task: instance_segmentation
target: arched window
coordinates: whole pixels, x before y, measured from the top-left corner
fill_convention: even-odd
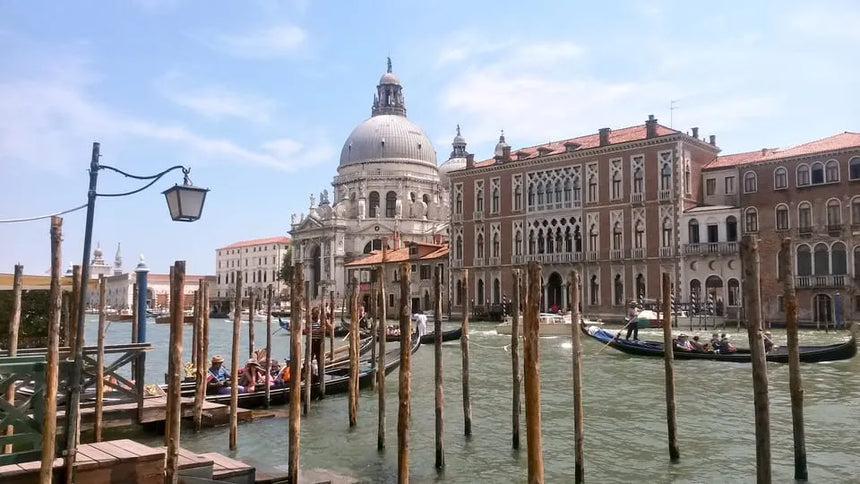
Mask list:
[[[368,254],[375,250],[382,250],[382,239],[375,239],[368,242],[365,246],[363,252],[364,254]]]
[[[849,178],[852,180],[856,180],[860,179],[860,157],[853,157],[849,162]]]
[[[696,219],[691,219],[688,223],[688,229],[689,243],[696,244],[700,243],[700,235],[699,224]]]
[[[806,186],[810,184],[810,173],[809,166],[805,164],[800,164],[797,168],[797,186]]]
[[[736,279],[729,279],[728,284],[728,306],[738,306],[740,299],[740,294],[739,281]]]
[[[578,253],[582,253],[582,239],[580,227],[578,224],[574,229],[574,237],[573,235],[574,243],[574,251]]]
[[[825,166],[825,181],[829,183],[839,181],[839,165],[837,160],[828,160]]]
[[[860,274],[860,246],[855,246],[853,253],[853,257],[854,275],[856,279]]]
[[[519,184],[514,187],[513,195],[514,201],[514,210],[520,210],[521,208],[522,187]]]
[[[776,221],[776,230],[780,231],[784,231],[789,229],[789,207],[785,204],[780,204],[775,208]]]
[[[613,300],[614,305],[624,305],[624,293],[623,282],[621,274],[616,274],[613,283],[613,293],[614,291]]]
[[[476,286],[477,292],[476,296],[477,300],[477,304],[480,305],[484,303],[484,283],[482,279],[478,279]]]
[[[812,274],[812,258],[809,246],[805,245],[801,245],[797,247],[797,276],[808,276]]]
[[[537,189],[537,204],[541,206],[544,202],[544,189],[543,184],[542,182],[538,184]]]
[[[700,305],[701,299],[701,282],[697,279],[692,279],[690,282],[690,302],[693,308],[693,313],[698,313]]]
[[[535,190],[534,185],[530,184],[529,186],[528,193],[528,198],[527,203],[529,206],[533,206],[535,201]]]
[[[462,214],[463,208],[463,196],[461,191],[457,191],[456,195],[455,196],[455,213],[460,214]]]
[[[811,206],[809,202],[803,202],[798,205],[798,226],[801,232],[811,231],[812,227],[813,227]]]
[[[671,188],[671,166],[669,163],[665,163],[661,170],[661,177],[660,190],[667,190]]]
[[[595,273],[590,280],[590,305],[599,305],[599,284],[598,277]]]
[[[536,252],[536,248],[535,244],[536,244],[534,231],[530,229],[529,234],[529,239],[528,254],[535,254]]]
[[[751,207],[745,211],[745,233],[754,233],[758,231],[758,227],[757,210]]]
[[[633,174],[633,182],[632,193],[642,193],[643,191],[644,177],[642,168],[637,167]]]
[[[562,201],[562,184],[560,180],[555,182],[555,202],[557,203],[561,203]]]
[[[738,222],[735,216],[728,216],[726,219],[726,237],[727,241],[732,242],[736,242],[738,239]]]
[[[375,191],[371,191],[369,195],[368,202],[368,217],[373,218],[377,217],[379,213],[380,199],[379,193]]]
[[[620,223],[616,222],[613,227],[612,246],[612,250],[622,250],[622,233]]]
[[[777,167],[774,171],[774,189],[783,189],[787,188],[787,171],[785,167]]]
[[[612,174],[611,191],[611,195],[613,200],[618,199],[622,197],[622,185],[621,172],[617,171]]]
[[[572,189],[573,191],[572,196],[573,194],[573,201],[577,202],[581,200],[581,188],[579,178],[574,178],[573,183]]]
[[[518,229],[515,234],[514,249],[514,254],[520,256],[518,255],[522,255],[522,232]]]
[[[565,229],[564,239],[565,243],[565,252],[569,253],[573,251],[572,244],[571,230],[569,226]]]
[[[598,230],[596,224],[592,224],[589,231],[589,251],[595,252],[599,250],[598,241]]]
[[[636,295],[637,299],[641,300],[645,298],[646,294],[646,288],[644,275],[640,272],[636,277]]]
[[[484,258],[484,237],[482,233],[479,233],[476,238],[476,257],[480,259]]]
[[[462,236],[458,235],[456,239],[455,248],[455,258],[458,260],[462,260],[463,256],[463,241]]]
[[[552,229],[549,229],[546,236],[546,252],[550,254],[554,252],[554,240],[553,233]]]
[[[560,227],[556,232],[555,243],[555,250],[558,254],[559,253],[563,252],[563,239],[561,229]]]
[[[851,201],[851,223],[854,225],[860,225],[860,196],[856,196]]]
[[[588,186],[588,202],[598,202],[597,183],[597,177],[593,175],[589,177]]]
[[[827,202],[826,209],[826,222],[829,230],[841,230],[841,202],[837,199],[831,199]]]
[[[500,280],[496,277],[493,282],[493,303],[497,304],[501,302],[501,291]]]
[[[386,218],[394,218],[396,214],[396,208],[397,196],[394,191],[389,191],[386,195]]]
[[[662,226],[661,247],[669,247],[673,246],[673,239],[672,221],[670,217],[665,217]]]
[[[545,238],[544,233],[542,229],[539,229],[537,235],[538,254],[543,254],[545,250]]]
[[[429,205],[431,202],[431,198],[429,194],[423,194],[422,196],[422,200],[425,204]]]
[[[811,182],[813,185],[817,184],[821,184],[825,182],[824,168],[824,164],[821,162],[814,162],[811,167]]]
[[[782,250],[778,250],[776,255],[777,275],[777,281],[783,281],[785,276],[785,266],[781,263],[782,255]]]
[[[499,189],[495,186],[492,191],[491,198],[491,213],[499,213]]]
[[[743,184],[744,188],[744,193],[753,193],[757,191],[757,182],[756,173],[752,171],[749,171],[744,174]]]
[[[827,275],[829,272],[829,253],[828,248],[824,243],[820,243],[815,246],[813,256],[813,275]]]
[[[462,281],[458,279],[456,285],[455,304],[459,306],[460,305],[462,305],[462,301],[463,291]]]
[[[845,245],[841,242],[836,242],[830,247],[831,255],[831,274],[836,275],[847,275],[847,257]]]
[[[569,179],[564,180],[564,202],[570,202],[571,200],[571,183]]]
[[[500,257],[500,243],[499,236],[498,232],[497,232],[493,234],[492,247],[492,257],[496,258]]]
[[[641,220],[636,222],[635,226],[634,235],[634,248],[640,249],[644,247],[644,225]]]

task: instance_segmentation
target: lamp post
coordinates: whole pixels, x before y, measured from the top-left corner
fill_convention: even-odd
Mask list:
[[[179,169],[184,173],[184,185],[176,185],[163,192],[166,198],[171,218],[176,221],[194,221],[199,219],[208,189],[192,186],[188,176],[190,170],[180,165],[173,166],[157,174],[150,176],[139,176],[130,174],[116,168],[99,163],[100,151],[100,143],[94,141],[89,174],[86,223],[81,270],[81,286],[78,307],[77,344],[75,348],[74,361],[74,369],[69,379],[69,394],[67,410],[66,436],[67,467],[66,482],[74,482],[74,464],[80,429],[79,414],[83,365],[83,348],[85,305],[87,298],[87,287],[90,275],[90,256],[95,202],[97,197],[120,197],[137,193],[147,189],[169,172]],[[149,180],[147,184],[135,190],[127,192],[102,194],[97,192],[98,171],[107,169],[137,180]],[[145,286],[139,287],[141,299],[145,300]],[[145,324],[139,324],[139,331],[145,334]],[[145,317],[145,306],[138,311]]]

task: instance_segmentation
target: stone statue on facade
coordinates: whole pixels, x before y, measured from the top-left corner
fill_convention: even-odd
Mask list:
[[[315,198],[314,194],[310,194],[309,199],[310,197],[310,206],[311,208],[315,206]]]
[[[328,205],[329,203],[329,195],[327,189],[324,189],[320,194],[320,205]]]

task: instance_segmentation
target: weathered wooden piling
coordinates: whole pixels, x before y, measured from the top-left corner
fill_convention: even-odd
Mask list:
[[[192,295],[192,320],[193,318],[192,327],[191,361],[196,366],[197,358],[199,331],[199,324],[201,316],[200,307],[200,298],[201,294],[199,290],[195,290]]]
[[[71,313],[69,329],[69,338],[68,342],[70,350],[70,354],[74,354],[76,352],[78,331],[77,327],[79,323],[79,312],[78,305],[80,304],[81,276],[81,265],[73,265],[72,270],[72,298]]]
[[[434,361],[435,397],[435,440],[436,446],[435,461],[435,465],[438,470],[445,467],[443,433],[444,426],[443,419],[443,408],[444,404],[443,393],[443,373],[442,350],[442,266],[436,265],[434,273]]]
[[[97,341],[96,370],[96,396],[94,422],[94,440],[99,443],[102,439],[103,413],[104,383],[104,356],[106,313],[106,280],[103,274],[99,276],[99,311]]]
[[[242,304],[242,271],[237,271],[236,278],[232,341],[231,362],[231,375],[230,380],[231,388],[230,411],[229,436],[229,449],[234,451],[237,447],[238,419],[238,366],[240,365],[239,354],[239,345]]]
[[[400,266],[400,304],[399,308],[400,334],[399,399],[398,426],[398,484],[405,484],[409,483],[409,441],[411,382],[411,317],[411,265],[407,262],[402,262]]]
[[[377,441],[377,449],[381,451],[385,448],[386,412],[385,389],[385,359],[386,343],[387,321],[387,301],[385,287],[385,280],[386,276],[385,265],[387,255],[386,244],[384,240],[383,245],[382,263],[379,269],[379,315],[380,322],[377,337],[378,341],[377,366],[379,370],[377,374],[378,416]]]
[[[348,411],[349,427],[354,427],[357,423],[357,418],[358,362],[357,334],[359,330],[358,327],[358,282],[354,280],[350,283],[349,306],[350,323],[349,336],[349,376],[348,399]]]
[[[255,355],[254,349],[255,345],[254,318],[255,316],[255,294],[253,290],[251,290],[249,296],[249,309],[248,330],[249,344],[248,348],[249,354],[248,358],[253,358]]]
[[[798,332],[798,305],[794,281],[794,273],[792,265],[792,246],[790,238],[784,238],[781,245],[781,251],[779,255],[778,267],[782,270],[783,284],[783,297],[785,304],[786,327],[789,362],[789,382],[791,402],[793,436],[794,442],[795,480],[806,481],[808,478],[803,407],[803,401],[804,393],[800,368]]]
[[[325,294],[322,290],[318,308],[320,317],[320,328],[321,332],[319,345],[320,349],[318,356],[318,374],[320,375],[319,382],[319,398],[324,398],[326,390],[325,379],[326,355],[326,343],[328,331],[327,330],[328,317],[325,311]],[[334,347],[332,344],[331,352],[332,356],[334,352]]]
[[[512,376],[512,449],[519,449],[520,439],[521,401],[521,386],[522,382],[519,359],[520,305],[521,269],[513,269],[512,317],[511,352]]]
[[[300,409],[301,387],[301,370],[300,363],[302,354],[301,339],[304,318],[302,312],[303,304],[304,276],[303,263],[296,262],[291,287],[291,315],[290,348],[290,377],[288,441],[288,468],[289,482],[298,483],[300,447],[300,432],[301,414]]]
[[[14,265],[13,288],[13,299],[11,317],[8,330],[8,337],[9,341],[8,356],[13,357],[17,356],[18,340],[22,308],[22,286],[23,266],[19,264]],[[5,395],[7,402],[14,405],[15,397],[15,382],[9,384]],[[14,429],[13,425],[8,425],[4,430],[4,435],[13,435]],[[12,452],[13,448],[12,444],[5,444],[3,452],[8,454]]]
[[[378,316],[378,297],[379,275],[377,270],[372,270],[371,275],[370,305],[371,323],[371,367],[372,371],[371,388],[375,392],[377,385],[377,373],[378,369],[377,364],[377,333],[379,325]]]
[[[540,401],[540,365],[539,342],[539,319],[541,292],[541,266],[533,261],[528,263],[528,285],[523,333],[525,404],[527,444],[528,480],[530,484],[544,482],[544,473],[542,455],[542,447]]]
[[[266,296],[266,305],[267,309],[266,324],[266,356],[267,360],[265,369],[266,373],[265,388],[265,407],[269,409],[270,403],[270,387],[269,382],[272,377],[271,375],[272,351],[271,347],[272,325],[272,309],[273,287],[270,283],[267,287]]]
[[[304,299],[304,312],[306,321],[305,330],[306,346],[304,356],[304,374],[305,382],[303,395],[303,404],[302,411],[303,415],[307,415],[310,409],[312,385],[312,370],[313,332],[313,324],[311,310],[311,303],[310,299],[311,293],[309,289],[305,288]]]
[[[574,407],[574,428],[575,432],[574,445],[575,462],[574,481],[578,484],[584,482],[584,434],[583,411],[582,378],[582,348],[580,334],[580,313],[579,309],[580,295],[580,274],[575,271],[571,271],[568,280],[569,301],[571,306],[572,368]]]
[[[205,398],[206,374],[206,362],[207,356],[203,348],[203,339],[205,315],[207,312],[204,291],[205,281],[201,278],[198,282],[198,290],[196,291],[195,300],[198,309],[194,324],[194,336],[193,347],[194,353],[192,360],[195,370],[195,384],[194,405],[193,422],[195,431],[199,431],[202,426],[202,409]]]
[[[132,309],[131,338],[131,343],[137,343],[139,322],[138,321],[138,296],[139,298],[138,290],[138,286],[136,282],[133,285]]]
[[[329,361],[332,362],[334,361],[334,351],[335,347],[334,330],[334,324],[335,320],[334,315],[335,305],[335,292],[330,290],[329,297],[329,303],[330,313],[326,316],[328,319],[329,325],[331,329],[329,333],[329,345],[331,349],[329,356]]]
[[[178,466],[179,462],[181,418],[181,385],[183,374],[182,357],[183,351],[184,296],[185,274],[186,261],[176,261],[172,269],[171,286],[171,301],[170,349],[169,356],[171,370],[167,394],[166,427],[168,432],[167,439],[167,451],[165,469],[165,484],[174,484],[179,482]]]
[[[754,394],[757,480],[759,484],[770,483],[772,479],[770,442],[769,409],[768,380],[761,322],[760,263],[757,236],[753,235],[744,235],[740,244],[741,264],[744,275],[744,306],[746,310],[748,335],[752,364],[753,390]]]
[[[679,445],[677,433],[677,424],[675,394],[674,363],[674,344],[672,336],[671,303],[669,296],[671,289],[670,274],[662,273],[663,312],[664,358],[665,380],[666,412],[670,461],[677,462],[680,458]]]
[[[51,484],[52,478],[53,464],[56,452],[56,418],[51,418],[57,414],[57,395],[59,364],[59,323],[61,307],[62,291],[60,282],[61,274],[61,268],[62,218],[53,215],[51,219],[51,279],[49,296],[48,329],[48,341],[46,359],[44,413],[47,418],[42,418],[42,449],[39,480],[40,484]]]
[[[461,337],[460,341],[462,360],[462,388],[464,419],[464,434],[469,437],[472,432],[472,422],[471,399],[469,386],[470,368],[469,343],[469,319],[470,315],[469,294],[469,270],[465,268],[462,272],[464,301],[461,328]]]

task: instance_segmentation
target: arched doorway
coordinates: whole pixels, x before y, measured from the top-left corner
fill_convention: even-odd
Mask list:
[[[563,309],[562,302],[562,278],[560,274],[554,271],[549,278],[547,286],[547,305],[551,312],[555,308],[556,310]]]
[[[828,295],[824,294],[817,294],[813,299],[813,318],[815,323],[820,323],[833,324],[832,298]]]
[[[707,278],[705,282],[705,295],[708,299],[702,303],[704,303],[708,313],[718,316],[724,316],[725,296],[723,282],[720,277],[713,275]]]
[[[501,302],[501,289],[500,280],[496,277],[493,282],[493,304],[497,304]]]

